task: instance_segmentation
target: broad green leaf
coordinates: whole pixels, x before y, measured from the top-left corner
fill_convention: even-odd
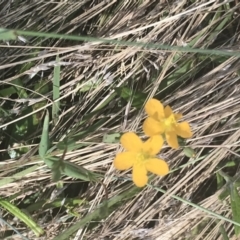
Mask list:
[[[70,177],[80,179],[85,181],[98,182],[99,178],[103,177],[102,176],[98,174],[92,172],[76,164],[72,163],[68,161],[61,160],[57,157],[50,157],[50,156],[44,158],[44,161],[49,168],[56,171],[57,168],[62,174],[63,174]]]
[[[188,157],[191,158],[195,158],[196,156],[196,154],[194,150],[190,147],[184,147],[183,150],[184,154]]]
[[[0,90],[0,96],[3,97],[8,97],[15,93],[17,93],[17,91],[16,87],[12,86],[10,87],[6,87]]]
[[[148,94],[139,91],[131,90],[130,88],[126,87],[117,87],[119,88],[115,88],[116,93],[123,99],[128,102],[131,102],[131,104],[134,108],[135,107],[139,109],[142,108],[144,104],[146,99],[147,99]]]
[[[22,211],[14,205],[8,201],[1,198],[0,199],[0,205],[7,211],[11,213],[11,214],[19,219],[23,222],[34,232],[37,237],[42,236],[40,235],[44,234],[44,230],[30,217],[32,216],[27,215]]]
[[[226,163],[223,168],[228,167],[232,167],[236,166],[236,162],[234,161],[230,161]]]
[[[62,173],[70,177],[80,179],[86,181],[94,182],[98,182],[99,178],[103,177],[102,176],[98,174],[92,172],[78,165],[67,161],[63,161],[64,163],[64,168],[62,169]]]
[[[39,154],[41,158],[45,158],[44,157],[47,152],[49,148],[49,115],[48,111],[46,111],[46,115],[45,115],[43,128],[42,133],[41,139],[39,147]]]
[[[4,40],[6,41],[11,40],[15,40],[17,39],[17,35],[13,30],[3,29],[5,28],[0,28],[0,40]]]
[[[53,156],[47,156],[43,158],[44,163],[51,169],[52,177],[52,181],[54,182],[58,182],[60,180],[62,172],[62,170],[64,166],[63,167],[63,162],[59,157]]]
[[[47,156],[43,157],[43,160],[47,166],[51,169],[53,169],[55,166],[56,168],[56,164],[59,164],[60,158],[55,156]]]
[[[120,133],[114,133],[110,134],[104,134],[103,138],[103,142],[106,143],[115,143],[119,142],[120,136],[121,136]]]

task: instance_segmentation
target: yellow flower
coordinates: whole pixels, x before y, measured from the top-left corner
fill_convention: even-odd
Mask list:
[[[178,120],[182,119],[182,114],[174,114],[170,106],[166,106],[165,109],[161,102],[155,99],[151,99],[146,103],[145,108],[145,110],[149,117],[144,121],[143,126],[143,130],[145,134],[151,137],[152,136],[165,133],[165,136],[166,140],[170,147],[175,148],[173,149],[178,149],[179,147],[177,136],[177,135],[183,138],[191,138],[192,134],[191,129],[188,123],[189,122],[184,122],[178,123]]]
[[[168,174],[169,170],[168,164],[164,160],[156,158],[155,155],[159,152],[162,147],[163,143],[163,139],[160,135],[156,135],[144,142],[133,132],[129,132],[122,135],[120,141],[123,146],[127,151],[126,152],[118,153],[115,158],[113,163],[115,168],[119,170],[126,170],[132,167],[133,168],[132,173],[133,182],[139,187],[142,187],[146,185],[148,181],[147,172],[149,171],[155,174],[162,176]]]

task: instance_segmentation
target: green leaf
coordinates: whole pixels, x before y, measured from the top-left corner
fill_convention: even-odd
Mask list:
[[[184,147],[183,150],[184,154],[188,157],[191,158],[195,158],[196,156],[196,154],[194,150],[190,147]]]
[[[112,212],[120,205],[124,205],[125,201],[128,199],[130,199],[141,191],[141,189],[135,186],[118,195],[108,200],[106,200],[96,209],[92,212],[88,214],[84,217],[78,222],[76,222],[76,223],[54,238],[53,240],[63,240],[70,239],[70,236],[79,229],[84,227],[85,225],[91,221],[96,220],[100,221],[100,220],[105,218],[108,216],[101,215],[102,214],[104,208],[106,211],[106,207],[107,205],[108,209],[109,212],[105,212],[105,213],[109,213],[108,215]]]
[[[218,197],[219,199],[223,201],[226,198],[230,195],[230,187],[232,183],[232,178],[225,173],[221,170],[220,170],[217,172],[218,176],[219,174],[218,179],[222,178],[221,181],[223,181],[223,178],[226,182],[226,184],[223,188],[223,190]]]
[[[61,176],[61,168],[60,163],[61,162],[57,161],[53,163],[52,168],[52,181],[54,182],[58,182],[60,180]]]
[[[64,168],[62,169],[62,173],[70,177],[80,179],[86,181],[94,182],[98,182],[99,178],[103,177],[102,176],[98,174],[92,172],[78,165],[67,161],[63,161],[64,163]]]
[[[37,224],[33,219],[14,205],[12,204],[8,201],[1,198],[0,199],[0,205],[6,210],[12,214],[23,222],[34,232],[37,237],[42,236],[40,235],[44,234],[44,230],[39,226]]]
[[[74,146],[78,146],[80,145],[75,143],[77,142],[73,139],[70,139],[67,137],[65,138],[61,141],[57,143],[57,148],[61,150],[65,150],[67,148],[69,150],[74,148]]]
[[[231,192],[230,196],[232,212],[233,216],[233,220],[238,223],[240,223],[240,199],[237,189],[237,187],[233,184],[231,187]],[[234,225],[235,233],[237,237],[240,233],[240,227],[236,225]]]
[[[223,175],[221,175],[217,172],[216,171],[217,185],[217,189],[219,189],[223,187],[224,183],[224,178],[221,176]]]
[[[57,208],[62,206],[62,198],[58,198],[53,201],[49,200],[51,199],[41,200],[32,204],[25,209],[30,213],[40,209],[44,210],[48,209]],[[87,201],[82,199],[66,198],[65,197],[64,206],[68,206],[67,205],[71,207],[79,206],[85,203],[87,203]]]
[[[51,169],[52,175],[52,181],[54,182],[58,182],[60,180],[62,172],[63,167],[64,169],[64,164],[62,160],[58,157],[52,156],[47,156],[43,158],[44,163]]]
[[[228,167],[232,167],[236,166],[236,162],[234,161],[230,161],[226,163],[223,168]]]
[[[146,99],[147,99],[148,94],[138,91],[134,91],[127,87],[117,87],[119,88],[115,88],[116,93],[123,99],[128,102],[131,102],[132,106],[138,108],[138,109],[142,108],[144,104]]]
[[[224,190],[220,193],[218,197],[220,201],[221,200],[222,201],[228,197],[230,193],[229,190],[230,189],[224,188]]]
[[[93,89],[97,88],[100,84],[100,81],[94,82],[90,80],[84,84],[79,90],[81,92],[86,92],[92,89]]]
[[[222,225],[220,225],[219,230],[222,235],[223,239],[224,240],[229,240],[229,239],[225,230],[224,226]]]
[[[237,176],[233,177],[228,176],[228,175],[221,170],[219,170],[218,173],[224,178],[226,182],[226,186],[224,188],[223,192],[219,195],[219,199],[222,200],[228,196],[230,193],[230,198],[231,206],[232,210],[233,220],[235,223],[234,225],[235,233],[237,236],[240,234],[240,197],[238,193],[237,187],[239,183],[238,183],[236,179],[238,178]]]
[[[113,133],[111,134],[104,134],[103,138],[103,142],[106,143],[118,143],[121,135],[119,134],[121,133]]]
[[[43,159],[47,166],[51,169],[57,173],[54,173],[58,176],[59,176],[57,171],[59,171],[67,176],[74,178],[80,179],[85,181],[98,182],[99,178],[103,177],[102,176],[98,174],[92,172],[74,163],[72,163],[68,161],[60,160],[60,158],[56,157],[48,156]]]
[[[16,33],[12,30],[4,29],[5,28],[0,28],[0,40],[6,40],[4,41],[12,40],[16,40],[17,38],[17,37]]]
[[[99,209],[99,213],[101,217],[102,216],[104,218],[108,217],[109,213],[108,201],[104,200],[102,203],[102,205]]]
[[[44,157],[47,152],[49,148],[49,115],[48,111],[46,111],[46,115],[45,115],[43,128],[42,133],[41,139],[39,147],[39,154],[41,158],[45,158]]]
[[[44,159],[43,160],[47,166],[51,169],[54,169],[58,163],[59,166],[59,164],[60,158],[55,156],[46,156],[42,158]]]
[[[7,178],[3,177],[0,181],[0,187],[1,187],[8,184],[13,182],[26,176],[26,175],[35,171],[39,168],[39,165],[34,165],[22,171],[12,175],[13,176],[5,177]]]
[[[35,98],[38,98],[39,94],[45,95],[46,94],[50,91],[49,83],[48,83],[47,79],[42,79],[34,84],[34,91],[37,92],[33,94],[34,99]],[[41,117],[39,117],[43,114],[44,110],[41,110],[33,115],[33,124],[34,126],[38,126],[41,122]],[[33,111],[38,110],[40,108],[45,107],[43,106],[47,105],[47,100],[43,100],[43,101],[36,103],[33,105],[32,106]]]

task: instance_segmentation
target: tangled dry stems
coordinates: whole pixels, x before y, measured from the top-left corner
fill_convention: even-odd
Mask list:
[[[240,135],[239,124],[239,105],[240,85],[238,69],[239,61],[236,57],[220,59],[221,64],[216,64],[216,56],[201,57],[197,54],[173,51],[147,50],[136,47],[116,46],[99,42],[91,43],[79,43],[61,40],[32,38],[25,44],[20,41],[1,45],[2,52],[1,63],[1,85],[5,86],[15,79],[28,76],[28,69],[19,74],[20,65],[32,62],[35,67],[59,54],[62,61],[74,63],[69,67],[61,68],[61,96],[73,98],[70,106],[62,112],[59,123],[50,134],[59,138],[64,136],[73,129],[80,132],[85,126],[77,126],[76,122],[85,114],[92,112],[114,92],[112,85],[128,86],[135,91],[139,90],[147,93],[149,98],[158,95],[165,97],[161,100],[184,114],[194,130],[194,137],[187,143],[196,150],[197,157],[206,156],[200,161],[188,165],[163,179],[155,178],[150,184],[167,188],[167,193],[163,195],[148,187],[114,212],[102,223],[97,224],[94,230],[89,231],[87,226],[78,233],[82,239],[108,239],[132,239],[140,235],[154,240],[183,239],[192,239],[193,230],[202,222],[203,225],[193,239],[221,239],[218,228],[222,223],[229,233],[233,233],[233,226],[222,221],[216,222],[200,210],[171,199],[171,195],[175,194],[181,197],[192,201],[210,210],[231,218],[231,209],[218,200],[219,191],[211,191],[212,178],[218,165],[227,161],[233,156],[228,148],[235,152],[239,145],[238,140]],[[239,16],[236,10],[239,6],[232,0],[229,4],[222,1],[197,1],[188,5],[183,1],[85,1],[77,2],[71,1],[47,2],[24,1],[0,3],[0,22],[3,27],[49,32],[56,32],[68,34],[79,34],[117,39],[183,46],[187,44],[196,48],[234,49],[238,42],[238,26]],[[125,173],[116,173],[112,166],[113,157],[120,149],[118,144],[106,144],[101,141],[103,132],[113,132],[133,130],[142,133],[141,124],[144,117],[143,111],[136,110],[131,106],[131,102],[121,106],[115,112],[113,109],[118,99],[93,116],[92,121],[107,117],[105,122],[91,135],[80,141],[93,143],[85,148],[67,152],[66,160],[77,163],[91,170],[104,172],[107,176],[104,180],[109,192],[109,197],[117,195],[132,185],[131,181],[125,184],[114,179],[112,175],[125,176]],[[53,190],[50,178],[50,171],[42,165],[23,178],[1,186],[1,196],[9,197],[16,193],[23,191],[19,198],[31,195],[35,188],[50,192]],[[175,151],[165,148],[162,154],[173,169],[187,163],[186,158],[181,151]],[[104,197],[103,189],[96,184],[87,186],[94,196],[89,210],[79,208],[78,211],[85,214],[99,204]],[[77,91],[83,87],[87,80],[107,76],[98,87],[82,93],[80,99],[76,101]],[[15,172],[18,160],[8,160],[1,163],[1,176],[6,177]],[[56,219],[46,222],[49,231],[56,235],[69,226],[61,223],[56,224]],[[21,167],[33,165],[41,161],[31,156],[32,161],[21,164]],[[44,46],[40,56],[33,55],[32,48],[37,49],[38,46]],[[224,36],[231,26],[236,26],[236,31],[233,30],[231,36]],[[220,29],[216,28],[231,15],[231,19]],[[184,67],[182,72],[177,72],[186,63],[191,61],[191,67]],[[175,71],[180,81],[170,78]],[[105,82],[111,76],[112,84],[106,86]],[[51,92],[46,96],[39,96],[40,99],[51,98]],[[51,81],[53,75],[52,71],[47,77],[47,81]],[[40,128],[34,137],[40,136]],[[222,5],[222,13],[217,15]],[[22,105],[16,102],[16,108]],[[208,145],[216,145],[210,149]],[[70,115],[69,121],[64,120]],[[231,6],[228,10],[225,6]],[[145,228],[145,233],[141,232]]]

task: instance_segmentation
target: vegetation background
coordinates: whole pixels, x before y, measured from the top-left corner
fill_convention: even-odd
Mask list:
[[[221,1],[215,0],[168,1],[128,0],[91,0],[69,1],[0,0],[0,189],[1,223],[0,239],[85,239],[120,240],[143,239],[154,240],[193,239],[215,240],[239,239],[240,227],[240,199],[238,191],[239,181],[240,91],[239,42],[240,4],[238,0]],[[124,131],[135,131],[143,137],[141,125],[145,117],[143,109],[145,103],[151,96],[161,100],[165,105],[170,104],[176,112],[182,112],[194,131],[194,138],[182,143],[182,148],[176,151],[165,146],[159,155],[171,166],[171,173],[164,178],[152,177],[148,186],[142,189],[137,188],[132,184],[130,172],[117,172],[113,167],[112,162],[116,152],[120,151],[119,138]]]

